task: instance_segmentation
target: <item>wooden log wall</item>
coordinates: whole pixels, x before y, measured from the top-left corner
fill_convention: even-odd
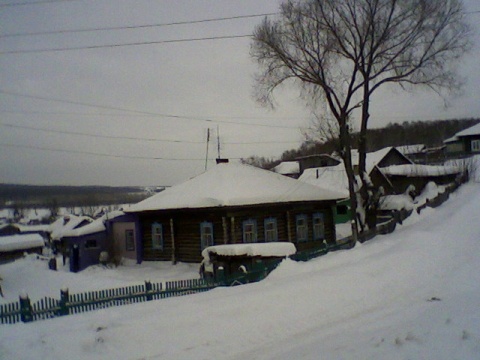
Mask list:
[[[145,213],[140,215],[143,241],[143,247],[144,260],[155,260],[168,261],[172,259],[172,246],[170,224],[172,218],[175,243],[175,260],[182,262],[198,262],[202,261],[201,252],[200,223],[205,222],[211,222],[213,226],[214,245],[238,243],[243,243],[243,221],[253,218],[257,223],[257,242],[265,242],[264,220],[268,218],[276,218],[277,224],[278,241],[289,241],[289,233],[294,243],[299,251],[311,249],[321,245],[322,241],[313,241],[313,214],[319,212],[324,213],[325,229],[325,238],[329,244],[335,243],[335,228],[332,207],[334,203],[323,202],[311,204],[278,204],[266,206],[258,206],[223,209],[189,209],[181,211],[163,211]],[[309,242],[296,242],[296,215],[307,215]],[[153,249],[152,242],[151,225],[156,222],[162,224],[163,230],[164,246],[163,250]],[[288,216],[290,216],[290,229],[288,225]]]

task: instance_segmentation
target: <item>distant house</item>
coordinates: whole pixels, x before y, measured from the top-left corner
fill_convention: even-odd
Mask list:
[[[448,156],[458,156],[476,154],[480,154],[480,123],[456,133],[454,136],[444,141],[446,148],[445,150]]]
[[[300,168],[300,174],[303,174],[305,170],[313,168],[337,166],[342,162],[334,156],[327,154],[313,154],[315,155],[310,155],[297,158]]]
[[[0,263],[11,261],[22,257],[24,253],[33,253],[42,254],[43,247],[45,246],[44,240],[41,235],[37,234],[14,234],[16,235],[4,236],[0,237]]]
[[[379,169],[393,165],[410,165],[414,163],[405,156],[394,147],[388,147],[377,151],[368,153],[367,152],[366,157],[365,171],[371,178],[374,185],[391,186]],[[335,166],[315,168],[307,169],[298,180],[323,187],[342,193],[348,198],[348,180],[343,162]],[[352,151],[352,160],[355,174],[358,176],[358,151]]]
[[[142,242],[142,260],[167,260],[187,262],[201,262],[201,251],[211,245],[284,241],[294,243],[298,251],[323,247],[325,242],[335,243],[335,229],[332,209],[338,199],[342,198],[343,194],[313,186],[269,171],[238,163],[220,163],[206,172],[183,183],[172,187],[137,204],[131,206],[126,212],[137,214]]]
[[[300,167],[299,162],[295,161],[284,161],[286,162],[282,162],[270,170],[276,173],[296,179],[299,177],[300,173]]]
[[[108,213],[84,226],[63,232],[60,240],[69,258],[70,267],[70,271],[75,272],[81,271],[89,266],[99,264],[102,251],[107,253],[109,260],[116,260],[118,263],[123,257],[137,260],[137,252],[138,244],[136,244],[137,234],[135,234],[135,221],[133,215],[127,215],[120,211]]]

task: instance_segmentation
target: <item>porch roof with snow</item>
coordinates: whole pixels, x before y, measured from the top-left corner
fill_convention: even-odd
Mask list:
[[[220,163],[204,173],[131,206],[126,212],[138,212],[160,210],[205,208],[239,206],[306,201],[333,201],[344,198],[342,193],[317,187],[276,173],[240,163]]]

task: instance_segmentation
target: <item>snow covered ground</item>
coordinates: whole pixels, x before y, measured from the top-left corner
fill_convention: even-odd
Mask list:
[[[353,249],[329,254],[305,263],[285,261],[263,282],[230,288],[220,288],[204,293],[108,309],[26,324],[0,325],[0,359],[283,359],[480,359],[480,221],[480,184],[468,184],[463,186],[439,208],[425,210],[408,218],[394,233],[376,238]],[[76,283],[90,280],[90,286],[115,286],[116,282],[129,281],[129,269],[125,268],[125,278],[115,275],[118,270],[103,270],[96,268],[78,274],[47,272],[63,278],[55,286],[55,298],[61,282],[66,281],[73,292]],[[31,258],[13,273],[5,270],[14,264],[0,266],[0,271],[5,278],[37,265]],[[25,285],[27,293],[44,292],[36,287],[54,286],[40,278]],[[6,280],[10,291],[16,286]],[[189,272],[186,268],[176,274]]]
[[[27,293],[32,302],[37,301],[45,296],[59,299],[60,289],[68,288],[71,293],[78,293],[93,290],[107,289],[142,284],[146,279],[155,282],[162,282],[174,280],[184,280],[198,277],[199,264],[180,263],[173,267],[170,262],[145,262],[139,266],[133,261],[117,267],[92,266],[79,273],[71,273],[68,266],[62,266],[61,258],[57,258],[58,271],[49,270],[47,260],[37,259],[37,255],[30,255],[25,258],[0,266],[0,275],[3,279],[2,285],[4,297],[0,297],[0,304],[18,301],[20,293]]]

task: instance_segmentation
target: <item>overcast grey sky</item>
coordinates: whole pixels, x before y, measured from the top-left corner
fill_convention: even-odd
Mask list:
[[[254,155],[278,158],[284,150],[298,147],[303,140],[299,128],[309,126],[310,115],[295,89],[286,88],[276,96],[278,107],[274,110],[263,109],[252,100],[253,75],[257,68],[249,57],[250,35],[262,17],[255,17],[165,26],[143,26],[278,12],[278,0],[0,0],[0,183],[91,185],[172,185],[202,172],[205,168],[207,129],[211,129],[208,167],[217,155],[217,127],[220,133],[221,156],[235,159]],[[473,38],[476,47],[460,65],[461,73],[467,80],[463,96],[449,100],[449,107],[445,109],[443,100],[432,94],[421,92],[406,94],[398,89],[374,95],[371,126],[376,128],[390,122],[475,117],[480,117],[480,71],[479,32],[480,12],[468,14],[475,32]],[[465,5],[468,12],[480,11],[478,0],[466,0]],[[167,40],[230,37],[236,38],[162,43]],[[83,48],[66,51],[39,51],[46,49]],[[133,27],[118,30],[99,30],[103,27]],[[96,45],[137,44],[126,46],[96,47]],[[95,31],[65,32],[79,29],[96,29]]]

